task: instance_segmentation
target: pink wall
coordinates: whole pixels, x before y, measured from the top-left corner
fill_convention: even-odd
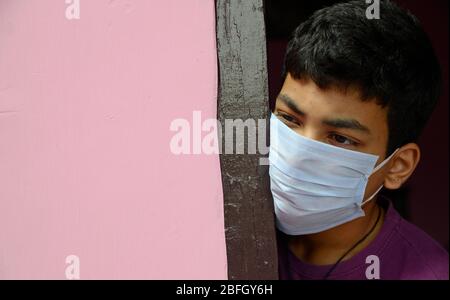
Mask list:
[[[214,118],[216,114],[217,72],[216,60],[214,0],[198,0],[80,0],[80,20],[67,20],[65,14],[67,4],[62,0],[0,0],[0,279],[65,279],[66,256],[73,254],[80,258],[80,279],[128,279],[133,278],[156,279],[226,279],[227,267],[223,223],[223,202],[218,155],[172,155],[169,144],[174,133],[168,129],[174,118],[192,119],[192,110],[202,110],[202,118]]]

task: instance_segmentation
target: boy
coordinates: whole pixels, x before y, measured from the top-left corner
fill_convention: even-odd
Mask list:
[[[280,279],[448,279],[448,253],[425,233],[399,216],[388,199],[376,195],[381,188],[399,189],[413,173],[420,159],[420,149],[416,142],[439,97],[440,69],[430,42],[415,17],[388,1],[380,1],[380,19],[367,19],[366,14],[367,4],[363,1],[350,1],[319,10],[296,29],[288,45],[284,65],[284,82],[271,117],[270,174],[278,232]]]

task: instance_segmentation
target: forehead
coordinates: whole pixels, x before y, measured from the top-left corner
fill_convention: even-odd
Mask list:
[[[311,79],[294,79],[288,74],[282,88],[280,94],[288,96],[309,118],[328,119],[331,117],[348,118],[352,118],[356,119],[361,123],[374,126],[378,123],[382,123],[387,124],[387,108],[381,106],[373,99],[362,100],[361,94],[358,88],[354,86],[350,86],[345,89],[341,89],[333,87],[326,89],[320,89]],[[281,101],[279,96],[276,102],[276,106],[286,108],[286,105]]]

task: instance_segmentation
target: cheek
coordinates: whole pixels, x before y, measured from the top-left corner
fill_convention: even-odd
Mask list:
[[[359,151],[379,156],[377,164],[382,162],[386,156],[387,152],[386,153],[388,143],[387,130],[374,128],[369,128],[372,132],[371,136],[367,138],[361,138],[362,145],[359,149]]]
[[[379,187],[383,185],[386,173],[383,167],[382,169],[371,175],[366,186],[365,192],[364,199],[366,199],[376,192]]]

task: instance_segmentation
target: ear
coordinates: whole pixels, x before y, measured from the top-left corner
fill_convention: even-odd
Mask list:
[[[420,159],[420,149],[418,145],[414,143],[410,143],[401,147],[394,156],[391,160],[384,181],[384,187],[388,189],[397,189],[401,187],[404,182],[411,176],[415,169]]]

